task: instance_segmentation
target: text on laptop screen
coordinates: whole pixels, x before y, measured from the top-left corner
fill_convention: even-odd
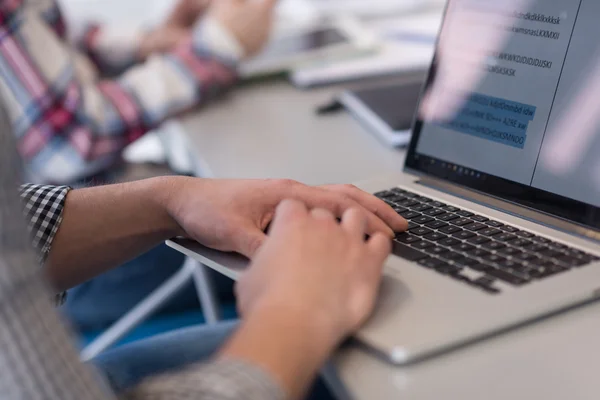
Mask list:
[[[431,158],[472,175],[483,173],[600,208],[600,39],[600,0],[451,0],[439,41],[434,68],[419,109],[418,138],[412,145],[413,156]]]

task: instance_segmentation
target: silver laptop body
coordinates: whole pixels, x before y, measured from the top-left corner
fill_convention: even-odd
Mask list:
[[[404,173],[358,184],[362,189],[380,196],[413,221],[411,232],[397,236],[395,255],[389,256],[376,312],[355,338],[396,364],[407,364],[527,322],[600,297],[600,178],[600,120],[590,117],[590,106],[600,111],[600,102],[588,96],[587,86],[596,84],[595,70],[600,71],[594,57],[600,46],[588,38],[600,35],[596,20],[600,13],[600,3],[590,0],[553,1],[506,0],[498,2],[450,0],[433,62],[415,122]],[[226,256],[186,241],[171,244],[216,269],[224,270],[234,279],[246,262],[237,256]],[[445,247],[454,257],[431,252],[431,248]]]

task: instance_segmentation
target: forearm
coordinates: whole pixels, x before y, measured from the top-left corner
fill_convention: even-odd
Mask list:
[[[170,192],[171,178],[156,178],[132,183],[98,187],[71,191],[67,197],[63,214],[63,219],[55,237],[48,259],[46,268],[49,279],[57,290],[65,290],[121,264],[150,249],[163,241],[180,233],[178,226],[166,211],[165,199]]]
[[[258,366],[268,373],[284,390],[288,399],[298,399],[303,397],[317,374],[320,367],[325,363],[331,352],[337,344],[332,335],[325,334],[327,330],[322,327],[306,312],[296,312],[280,304],[268,307],[263,307],[241,324],[240,328],[227,345],[220,352],[220,360],[237,359]]]

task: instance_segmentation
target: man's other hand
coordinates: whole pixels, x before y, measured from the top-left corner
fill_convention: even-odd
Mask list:
[[[258,253],[251,266],[238,283],[237,289],[238,307],[243,318],[250,317],[254,312],[275,307],[297,315],[298,319],[311,319],[322,335],[330,339],[332,345],[359,328],[372,311],[382,274],[382,266],[391,250],[391,238],[382,232],[373,233],[369,226],[369,216],[362,207],[347,208],[338,224],[334,214],[322,208],[307,209],[303,203],[287,199],[278,207],[272,230],[272,235]],[[369,231],[372,235],[365,241],[365,235]]]
[[[395,232],[407,230],[407,222],[384,202],[352,185],[333,185],[312,187],[290,180],[215,180],[178,177],[165,179],[164,183],[168,186],[163,192],[168,194],[164,200],[168,211],[182,229],[181,233],[217,250],[238,252],[252,259],[267,237],[265,231],[273,219],[277,207],[283,200],[290,199],[298,201],[310,209],[317,208],[327,210],[337,218],[341,218],[348,209],[357,209],[363,212],[366,220],[365,233],[371,235],[379,232],[391,238]]]

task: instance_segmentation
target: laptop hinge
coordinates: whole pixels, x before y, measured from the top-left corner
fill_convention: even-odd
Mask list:
[[[420,177],[416,183],[444,192],[448,194],[468,200],[533,222],[599,243],[600,243],[600,231],[563,219],[517,204],[513,203],[450,183],[442,180],[430,177]]]

